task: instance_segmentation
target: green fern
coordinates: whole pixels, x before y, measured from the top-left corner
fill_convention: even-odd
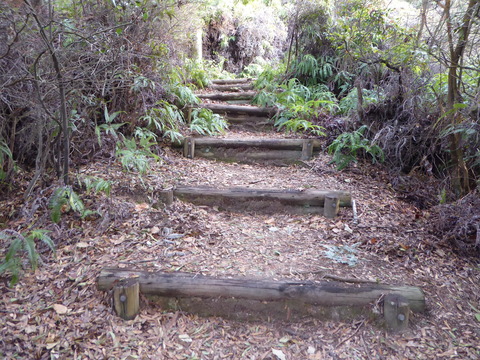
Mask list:
[[[95,133],[97,137],[98,143],[101,147],[102,144],[101,133],[103,131],[108,135],[112,135],[117,141],[119,137],[117,133],[118,129],[127,123],[113,123],[117,116],[125,112],[119,111],[109,114],[107,107],[105,105],[104,110],[104,114],[105,124],[97,125],[95,128]]]
[[[327,135],[323,132],[324,128],[320,126],[313,124],[309,121],[301,119],[291,119],[284,122],[280,125],[278,127],[279,130],[285,127],[286,133],[308,132],[318,136],[325,136]]]
[[[193,110],[192,115],[192,121],[190,125],[190,130],[197,133],[201,135],[213,135],[223,133],[226,128],[228,128],[228,125],[225,119],[219,115],[214,113],[209,109],[204,108],[201,108]]]
[[[56,223],[60,221],[62,213],[66,213],[70,211],[73,211],[80,215],[83,218],[96,213],[96,212],[86,209],[83,202],[75,191],[69,186],[65,186],[56,189],[49,200],[49,204],[51,220]]]
[[[179,108],[183,108],[190,105],[197,105],[200,103],[200,99],[195,95],[190,87],[182,85],[176,84],[170,87],[171,92],[175,97],[175,102]]]
[[[81,176],[83,177],[79,178],[79,183],[84,185],[86,189],[87,194],[88,194],[93,191],[93,192],[98,193],[102,192],[106,194],[108,196],[110,196],[111,191],[112,187],[112,182],[101,178],[90,176]]]
[[[384,162],[384,154],[382,149],[377,145],[372,145],[368,139],[364,137],[364,133],[368,128],[365,124],[355,131],[350,133],[344,133],[337,137],[328,148],[328,153],[333,156],[332,161],[331,162],[336,164],[338,170],[342,170],[348,166],[352,162],[356,162],[360,152],[362,152],[366,155],[368,154],[372,159],[372,164],[377,161]]]
[[[0,274],[8,271],[11,275],[11,286],[18,282],[22,268],[21,255],[18,254],[23,251],[27,256],[29,263],[33,270],[34,270],[38,267],[39,255],[36,249],[36,240],[40,240],[49,247],[51,251],[55,254],[55,245],[51,238],[48,235],[49,231],[41,229],[36,229],[26,233],[19,233],[13,230],[6,230],[0,231],[0,239],[10,241],[10,245],[3,261],[0,265]]]

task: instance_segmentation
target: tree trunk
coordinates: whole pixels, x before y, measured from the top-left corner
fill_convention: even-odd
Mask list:
[[[474,15],[480,5],[479,0],[469,0],[469,2],[460,27],[456,29],[453,28],[451,10],[451,0],[445,0],[445,13],[447,28],[447,33],[450,55],[449,62],[447,103],[446,110],[447,117],[450,127],[457,127],[462,121],[461,115],[456,113],[455,108],[455,104],[459,103],[463,100],[460,92],[461,76],[461,62],[467,44]],[[468,170],[464,160],[464,155],[461,143],[461,135],[458,133],[453,133],[449,136],[452,173],[452,184],[456,193],[459,197],[464,195],[470,191]],[[454,40],[454,33],[458,33],[458,38],[455,45]]]

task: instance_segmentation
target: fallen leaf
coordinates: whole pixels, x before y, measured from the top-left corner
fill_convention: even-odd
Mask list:
[[[52,343],[47,343],[46,348],[48,350],[50,350],[54,348],[59,342],[54,342]]]
[[[278,359],[282,360],[286,360],[286,356],[285,355],[281,350],[277,350],[272,348],[272,352]]]
[[[141,211],[149,209],[149,205],[146,203],[142,203],[140,204],[136,204],[135,206],[135,210],[137,211]]]
[[[89,247],[89,244],[85,242],[78,242],[76,245],[76,247],[81,248],[85,248]]]
[[[188,334],[181,334],[180,336],[179,334],[179,339],[185,342],[189,342],[189,343],[193,341],[189,336]]]
[[[57,314],[66,314],[68,312],[68,308],[65,306],[61,304],[55,304],[54,303],[53,308]]]

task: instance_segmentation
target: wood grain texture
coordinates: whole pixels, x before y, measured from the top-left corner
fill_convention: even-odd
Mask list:
[[[107,291],[113,287],[115,283],[124,278],[136,277],[140,285],[140,291],[145,294],[163,296],[188,297],[203,297],[240,298],[263,301],[275,301],[289,299],[294,299],[309,304],[324,306],[367,306],[375,302],[382,296],[388,294],[401,295],[408,303],[411,310],[415,312],[425,312],[425,299],[423,291],[419,287],[409,286],[394,286],[378,284],[360,285],[347,285],[339,283],[316,283],[305,281],[283,281],[248,279],[232,278],[215,278],[196,274],[180,273],[148,272],[136,270],[111,268],[103,268],[97,280],[97,288],[102,291]]]

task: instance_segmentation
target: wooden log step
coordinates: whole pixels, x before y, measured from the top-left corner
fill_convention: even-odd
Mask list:
[[[234,139],[208,138],[192,138],[190,137],[183,140],[184,156],[188,158],[201,157],[228,162],[256,163],[261,162],[276,165],[292,164],[309,160],[320,151],[321,143],[319,139],[270,139],[256,138]],[[179,146],[183,146],[180,142]]]
[[[247,92],[241,92],[219,93],[207,93],[197,94],[196,96],[201,99],[217,100],[222,101],[237,101],[252,100],[257,92],[251,91]]]
[[[251,78],[238,78],[236,79],[215,79],[211,81],[213,83],[211,84],[220,85],[224,85],[241,84],[250,83],[255,80]]]
[[[172,191],[174,196],[181,200],[193,203],[197,205],[212,206],[217,206],[220,210],[241,211],[253,211],[267,213],[286,212],[296,214],[318,214],[325,215],[324,206],[326,197],[334,197],[339,199],[339,206],[348,207],[352,204],[351,196],[348,192],[342,191],[314,190],[315,189],[303,190],[288,190],[266,189],[238,188],[219,189],[208,187],[178,187]]]
[[[223,278],[209,277],[197,274],[179,273],[151,272],[129,269],[103,268],[97,279],[97,288],[101,291],[110,291],[120,280],[134,278],[139,284],[141,293],[145,295],[152,295],[174,297],[227,298],[235,298],[262,301],[280,301],[284,300],[329,307],[334,306],[365,307],[373,305],[386,295],[394,295],[401,296],[413,312],[424,312],[426,308],[424,292],[419,288],[412,286],[393,286],[381,284],[374,284],[348,285],[338,282],[322,282],[279,280],[265,280],[242,278]]]
[[[226,118],[231,128],[242,128],[252,130],[262,130],[269,129],[273,128],[273,121],[271,121],[269,117],[262,116],[258,116],[233,114],[227,114]]]
[[[213,160],[231,163],[231,162],[240,163],[259,163],[277,166],[285,166],[299,163],[302,159],[302,150],[262,150],[253,148],[249,149],[218,148],[214,147],[205,147],[203,148],[195,149],[195,156]]]
[[[225,104],[215,104],[209,103],[199,105],[204,108],[207,108],[211,110],[215,113],[224,114],[238,114],[251,115],[256,116],[269,117],[273,116],[275,112],[275,108],[266,108],[250,106],[235,105]]]
[[[314,148],[320,148],[321,144],[320,140],[316,139],[285,139],[281,138],[277,139],[252,138],[234,139],[226,139],[210,137],[206,137],[202,138],[195,138],[195,145],[196,149],[204,147],[224,147],[235,148],[252,147],[273,149],[296,150],[300,150],[303,148],[305,141],[310,141]]]
[[[253,90],[253,86],[254,85],[246,83],[248,84],[234,84],[228,85],[230,84],[224,85],[217,85],[213,84],[209,86],[210,89],[220,91],[236,92],[240,91]]]

